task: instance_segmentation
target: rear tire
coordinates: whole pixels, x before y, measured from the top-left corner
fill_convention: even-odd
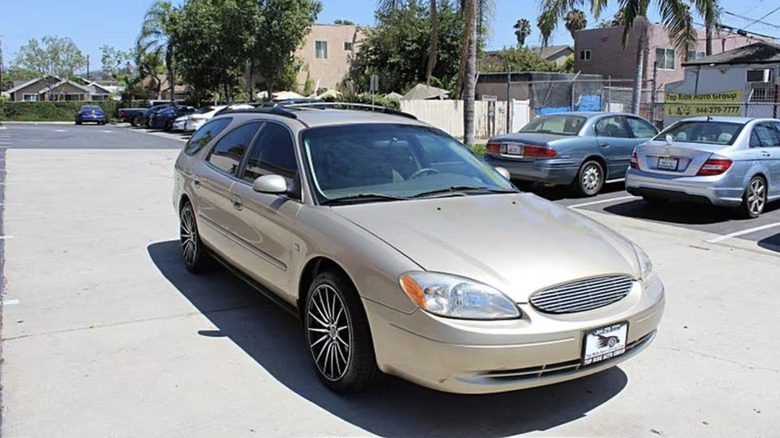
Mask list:
[[[82,122],[77,120],[75,123],[77,125],[82,125]]]
[[[577,193],[589,197],[597,195],[603,187],[605,182],[605,177],[604,170],[601,164],[593,159],[584,163],[581,167],[573,184],[573,187]]]
[[[354,393],[361,392],[378,382],[383,375],[377,366],[368,320],[357,291],[349,280],[339,273],[331,271],[324,271],[315,277],[310,286],[306,298],[303,317],[306,342],[319,378],[328,388],[338,393]]]
[[[142,125],[143,121],[143,116],[140,114],[136,114],[131,120],[131,125],[134,127],[139,127]]]
[[[183,259],[186,269],[193,273],[200,273],[206,270],[210,262],[210,256],[199,236],[194,209],[189,201],[186,200],[180,211],[180,239]]]
[[[650,207],[661,207],[667,204],[669,200],[667,199],[657,197],[647,196],[643,196],[643,201],[648,204],[649,204]]]
[[[749,219],[756,218],[763,212],[767,201],[767,190],[766,181],[760,176],[754,176],[749,182],[743,195],[743,200],[742,204],[739,208],[742,216]]]

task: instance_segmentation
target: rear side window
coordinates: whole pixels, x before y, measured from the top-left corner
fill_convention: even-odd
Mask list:
[[[282,126],[275,123],[267,123],[260,133],[250,153],[244,173],[243,179],[251,182],[260,176],[268,174],[277,174],[289,179],[294,178],[298,169],[293,138],[290,132]]]
[[[241,126],[228,133],[219,140],[209,155],[207,161],[224,172],[233,175],[237,174],[238,168],[244,155],[248,149],[258,129],[262,126],[262,122],[253,122]]]
[[[656,129],[652,125],[645,121],[637,118],[629,117],[627,120],[629,126],[635,137],[636,138],[648,139],[654,137],[657,133]]]
[[[605,117],[598,121],[595,126],[595,132],[596,136],[616,138],[631,138],[623,123],[622,117]]]
[[[774,128],[769,123],[761,123],[754,126],[751,136],[750,147],[773,147],[780,146],[780,140]]]
[[[200,128],[189,140],[184,149],[184,153],[190,156],[194,155],[213,140],[218,135],[229,125],[232,119],[230,118],[220,118],[209,122]]]

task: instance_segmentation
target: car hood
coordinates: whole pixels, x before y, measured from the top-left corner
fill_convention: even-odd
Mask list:
[[[333,207],[334,212],[378,237],[426,270],[453,274],[480,281],[501,290],[517,302],[527,302],[529,295],[535,291],[554,285],[589,277],[622,273],[636,278],[639,269],[635,252],[630,242],[613,231],[584,216],[531,194],[500,195],[496,194],[353,205]]]

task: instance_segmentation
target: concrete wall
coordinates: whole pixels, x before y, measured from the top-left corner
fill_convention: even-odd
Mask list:
[[[463,137],[464,132],[463,123],[463,101],[457,100],[400,100],[401,111],[415,115],[420,120],[430,124],[456,137]],[[475,137],[479,139],[486,139],[492,136],[507,133],[507,105],[506,101],[495,101],[495,109],[493,117],[489,113],[490,102],[478,100],[475,104]],[[514,129],[517,124],[525,124],[530,118],[528,101],[516,101],[514,108],[516,114],[511,115],[512,119],[517,121],[512,123],[514,132],[518,129]]]
[[[321,88],[333,88],[342,80],[349,70],[350,61],[354,56],[364,35],[359,27],[352,25],[339,25],[315,24],[303,45],[294,55],[300,57],[308,68],[309,74],[315,85]],[[327,59],[316,59],[316,41],[327,41]],[[299,89],[302,93],[305,84],[307,73],[305,69],[298,74]],[[352,43],[353,51],[347,51],[344,46],[345,41]]]
[[[610,76],[614,79],[633,79],[635,69],[639,35],[639,29],[636,25],[632,30],[626,48],[622,44],[623,27],[583,30],[576,33],[575,44],[575,70],[583,73],[602,74],[605,78]],[[648,30],[648,41],[643,76],[644,80],[652,80],[653,65],[656,60],[656,48],[675,48],[669,38],[667,30],[662,25],[652,25]],[[713,39],[712,53],[716,54],[757,42],[760,38],[750,38],[724,33]],[[688,55],[677,49],[676,54],[675,70],[658,69],[658,85],[662,88],[664,84],[681,81],[684,76],[682,65]],[[706,34],[704,30],[698,30],[696,51],[706,51]],[[591,50],[591,60],[582,62],[579,57],[582,50]]]

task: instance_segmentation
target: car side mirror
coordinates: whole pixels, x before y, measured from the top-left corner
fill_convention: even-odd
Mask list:
[[[270,174],[261,176],[255,179],[252,186],[253,190],[260,193],[273,194],[284,194],[288,192],[288,184],[284,177],[278,175]]]
[[[496,167],[497,172],[502,175],[505,179],[510,180],[511,178],[510,172],[505,168],[503,167]]]

